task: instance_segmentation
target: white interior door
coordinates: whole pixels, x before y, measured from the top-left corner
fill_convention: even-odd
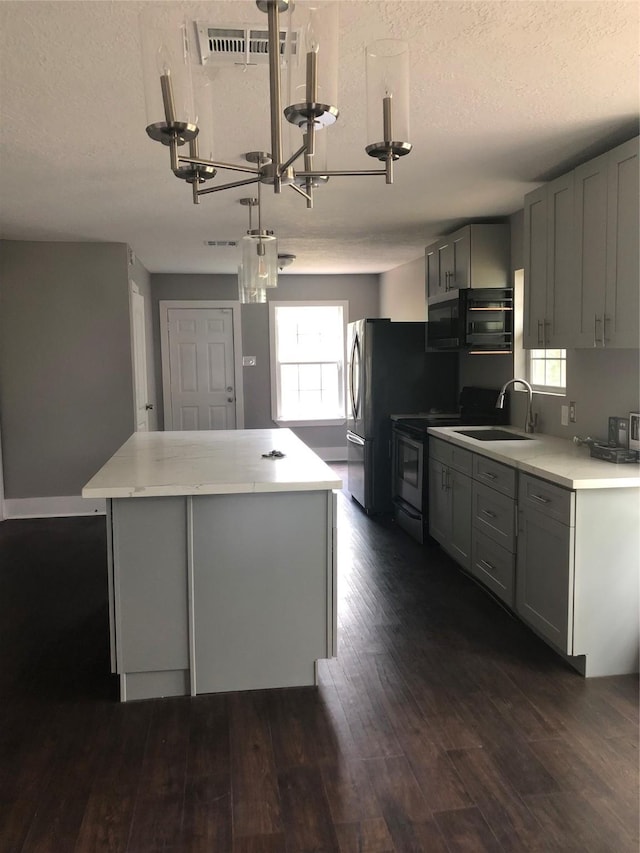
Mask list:
[[[146,346],[145,323],[145,309],[144,298],[132,283],[130,295],[131,314],[132,348],[134,391],[134,404],[136,431],[148,431],[149,423],[149,407],[147,384]]]
[[[184,430],[234,429],[237,425],[234,335],[234,317],[232,308],[180,308],[167,308],[168,357],[170,401],[165,401],[165,429]]]

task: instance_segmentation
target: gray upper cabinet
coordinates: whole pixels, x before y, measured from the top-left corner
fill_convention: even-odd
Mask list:
[[[640,331],[639,275],[638,256],[639,248],[638,137],[527,194],[525,198],[525,291],[524,348],[637,347]]]
[[[523,344],[525,348],[540,348],[544,346],[544,325],[546,320],[547,300],[547,187],[545,185],[525,196],[524,216],[525,252],[524,268],[525,298],[523,334]]]
[[[505,224],[472,224],[463,228],[427,247],[425,251],[425,268],[426,296],[428,300],[437,301],[448,298],[451,292],[461,288],[504,287],[509,285],[509,275],[510,243],[509,226]]]
[[[607,182],[607,260],[603,325],[604,345],[620,348],[633,348],[639,346],[640,288],[639,249],[639,151],[638,138],[615,149],[608,157]]]
[[[568,285],[572,275],[574,250],[573,221],[574,199],[574,176],[571,172],[537,189],[525,197],[525,280],[524,347],[529,348],[564,347],[573,323],[574,307]]]

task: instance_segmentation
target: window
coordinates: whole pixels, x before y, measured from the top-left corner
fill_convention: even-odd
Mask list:
[[[566,388],[566,349],[531,349],[529,353],[529,380],[534,390],[549,393],[565,394]]]
[[[313,423],[343,423],[345,418],[345,345],[348,302],[287,303],[271,301],[269,305],[270,317],[272,400],[272,417],[277,422],[306,425]]]

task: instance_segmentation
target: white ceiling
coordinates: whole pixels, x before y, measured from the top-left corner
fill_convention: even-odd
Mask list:
[[[549,0],[378,2],[374,0],[344,0],[340,4],[339,120],[329,132],[329,169],[372,169],[379,165],[364,153],[366,138],[364,46],[373,39],[388,36],[409,41],[411,61],[411,154],[397,163],[392,187],[377,177],[335,177],[316,194],[314,210],[308,211],[302,198],[288,188],[279,196],[263,187],[263,225],[275,229],[281,251],[298,255],[290,273],[382,272],[419,257],[427,243],[464,221],[508,215],[522,207],[524,194],[540,182],[637,133],[639,105],[638,70],[638,2]],[[170,174],[167,148],[147,139],[138,24],[139,9],[152,3],[83,0],[78,2],[0,2],[1,60],[0,196],[1,236],[8,239],[47,241],[117,241],[129,243],[149,272],[236,272],[238,250],[207,248],[205,240],[239,240],[248,225],[248,215],[237,199],[255,193],[254,187],[215,193],[193,206],[189,187]],[[248,150],[269,150],[267,67],[256,69],[227,68],[216,76],[218,158],[240,162]],[[157,4],[178,7],[189,19],[223,23],[267,21],[252,0],[226,2]],[[220,171],[216,183],[243,176]]]

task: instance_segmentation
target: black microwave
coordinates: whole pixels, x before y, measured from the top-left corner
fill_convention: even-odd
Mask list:
[[[459,350],[471,353],[511,353],[513,348],[513,288],[463,288],[449,293],[446,299],[429,304],[426,337],[427,350]]]

